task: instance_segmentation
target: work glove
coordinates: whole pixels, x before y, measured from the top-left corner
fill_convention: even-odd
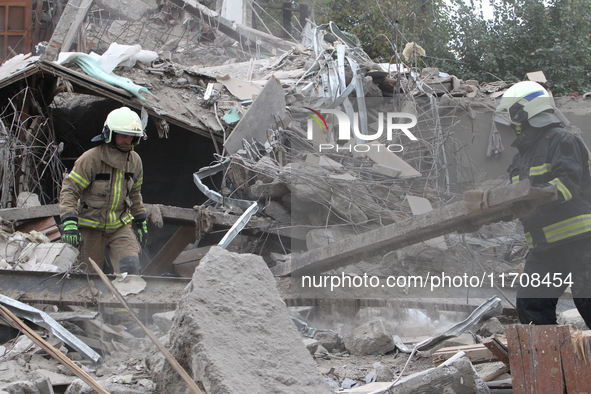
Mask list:
[[[71,245],[75,247],[79,246],[82,240],[81,238],[81,234],[78,228],[78,223],[76,218],[66,219],[63,223],[64,227],[64,231],[62,237],[62,241]]]
[[[142,219],[140,220],[136,220],[134,221],[136,228],[136,236],[139,243],[142,249],[144,249],[147,244],[148,236],[147,219]]]

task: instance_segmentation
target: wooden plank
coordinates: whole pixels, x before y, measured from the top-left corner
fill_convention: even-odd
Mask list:
[[[564,377],[567,393],[580,393],[591,392],[591,361],[582,357],[576,353],[569,326],[559,326],[557,329],[559,345]]]
[[[434,365],[439,365],[452,357],[462,350],[468,359],[474,364],[494,361],[498,361],[497,357],[487,348],[482,344],[475,344],[473,345],[466,345],[442,348],[433,353],[432,358]]]
[[[556,200],[556,188],[552,187],[543,189],[531,188],[528,179],[520,182],[503,187],[497,188],[488,193],[488,207],[479,211],[469,210],[462,202],[454,203],[414,217],[333,243],[325,247],[316,249],[294,256],[289,264],[279,264],[271,269],[275,275],[283,275],[287,274],[298,275],[315,274],[351,264],[354,259],[359,257],[368,258],[376,254],[384,255],[390,251],[421,242],[438,236],[456,231],[474,231],[484,224],[495,222],[513,213],[512,209],[513,204],[525,201],[535,206]]]
[[[44,340],[35,332],[3,305],[0,305],[0,314],[6,318],[8,322],[13,322],[17,327],[23,333],[36,344],[46,351],[51,356],[67,367],[72,372],[90,386],[96,390],[99,394],[110,394],[102,387],[90,376],[75,364],[62,353]]]
[[[533,379],[535,386],[536,393],[553,394],[563,394],[563,378],[559,347],[556,326],[550,326],[540,325],[538,326],[532,325],[527,327],[531,332],[533,356]]]
[[[483,340],[483,345],[489,349],[496,357],[499,360],[503,362],[506,366],[510,365],[507,347],[502,343],[495,337],[490,337]]]
[[[103,282],[109,289],[111,292],[130,313],[136,322],[142,329],[156,346],[160,352],[164,355],[166,359],[185,382],[190,390],[193,394],[203,394],[203,393],[192,379],[164,345],[160,341],[150,329],[144,325],[133,310],[129,306],[123,297],[93,260],[89,259],[90,263]]]
[[[535,366],[534,363],[533,351],[534,347],[533,341],[529,325],[517,325],[518,336],[521,343],[521,357],[523,365],[525,388],[528,393],[534,393],[535,387],[534,373],[533,371]]]
[[[187,245],[195,240],[195,227],[181,226],[152,260],[143,270],[142,275],[147,275],[156,276],[160,275],[170,268],[173,262],[187,246]]]
[[[485,382],[493,381],[494,380],[503,374],[509,372],[509,368],[506,364],[495,371],[486,376],[482,377],[482,380]]]
[[[526,387],[524,363],[522,357],[522,348],[519,333],[517,329],[518,325],[507,325],[505,328],[507,338],[512,381],[513,392],[516,394],[526,394]]]

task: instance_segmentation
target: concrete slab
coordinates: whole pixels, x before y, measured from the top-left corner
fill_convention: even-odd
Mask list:
[[[330,393],[329,387],[317,370],[314,361],[291,320],[276,288],[276,283],[265,262],[260,256],[233,253],[214,246],[201,261],[179,304],[170,334],[171,353],[196,381],[202,384],[208,394],[277,393]],[[159,371],[152,371],[159,393],[183,393],[184,387],[169,365],[164,365]]]

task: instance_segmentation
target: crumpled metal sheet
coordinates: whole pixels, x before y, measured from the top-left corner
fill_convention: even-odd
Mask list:
[[[13,313],[20,318],[25,319],[46,329],[59,339],[66,343],[79,353],[96,364],[102,362],[101,356],[58,323],[46,313],[26,304],[20,302],[4,295],[0,294],[0,302]]]
[[[241,216],[225,235],[222,240],[217,245],[225,249],[238,234],[246,225],[250,219],[258,210],[258,205],[256,201],[251,201],[224,197],[220,193],[213,191],[203,184],[201,180],[216,173],[225,169],[230,160],[228,157],[227,159],[213,166],[205,167],[201,169],[193,175],[194,181],[199,190],[211,200],[219,204],[235,206],[245,210]]]
[[[428,350],[447,339],[459,336],[466,330],[475,324],[482,320],[499,315],[502,313],[501,299],[495,296],[489,299],[477,308],[464,320],[458,323],[440,335],[429,339],[419,344],[415,350],[422,351]]]

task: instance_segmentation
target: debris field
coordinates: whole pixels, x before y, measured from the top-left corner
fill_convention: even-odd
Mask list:
[[[533,189],[527,180],[508,185],[506,169],[514,152],[508,130],[497,130],[492,118],[497,100],[511,83],[463,80],[436,68],[417,68],[417,47],[385,64],[372,61],[355,38],[332,23],[315,25],[313,12],[301,7],[301,31],[288,39],[253,28],[254,8],[242,24],[194,0],[136,1],[131,15],[129,2],[72,0],[36,2],[37,10],[50,16],[32,32],[36,52],[17,54],[0,65],[0,307],[0,394],[157,393],[475,393],[538,392],[555,384],[574,394],[589,387],[589,331],[569,299],[559,301],[559,326],[526,326],[518,324],[514,288],[505,283],[522,272],[528,246],[518,221],[502,221],[525,203],[535,206],[556,200],[556,188]],[[63,178],[102,128],[106,113],[124,104],[146,118],[148,139],[136,148],[144,163],[142,194],[148,212],[150,239],[141,256],[142,275],[97,274],[92,262],[78,261],[78,249],[61,241],[58,199]],[[581,98],[556,98],[557,113],[571,132],[580,135],[591,114]],[[536,72],[526,78],[543,82],[543,73]]]

